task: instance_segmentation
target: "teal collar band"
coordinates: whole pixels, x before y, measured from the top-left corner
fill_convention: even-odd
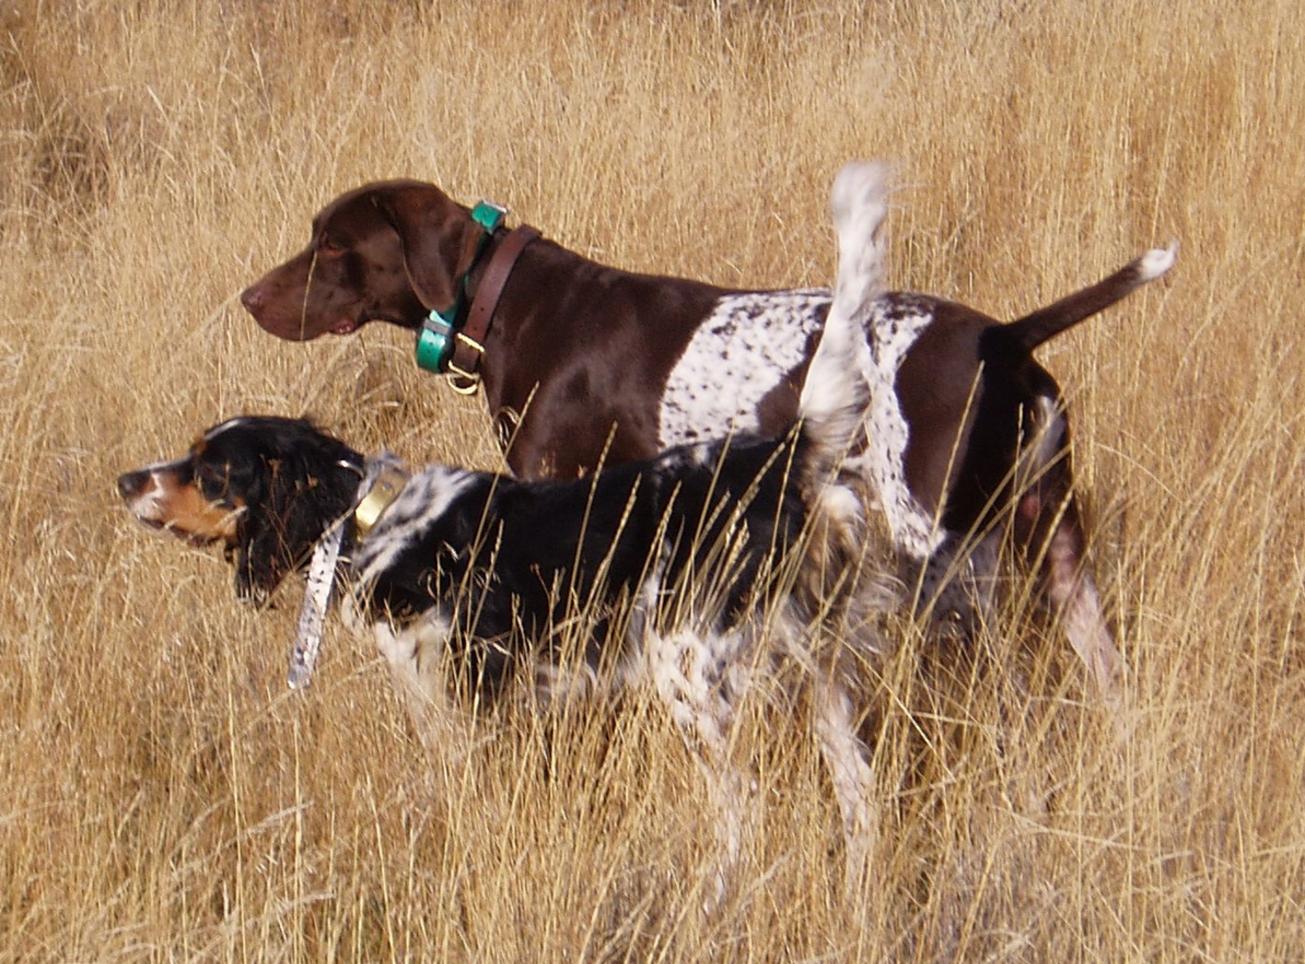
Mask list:
[[[454,348],[454,344],[464,320],[467,301],[467,285],[469,277],[481,259],[494,233],[503,223],[508,209],[482,199],[472,210],[471,218],[483,231],[468,269],[455,283],[455,300],[449,308],[443,311],[434,308],[424,320],[417,332],[415,351],[416,363],[420,369],[439,374],[446,373]]]

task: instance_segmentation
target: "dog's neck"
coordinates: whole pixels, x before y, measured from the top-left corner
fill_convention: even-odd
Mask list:
[[[399,460],[389,452],[384,452],[363,462],[363,476],[351,506],[326,527],[313,549],[306,579],[305,596],[298,619],[296,637],[291,650],[288,680],[291,689],[302,688],[310,682],[320,648],[325,619],[337,584],[350,568],[349,553],[355,543],[365,537],[401,491],[409,476]],[[336,467],[344,471],[357,472],[359,468],[348,461],[340,461]]]

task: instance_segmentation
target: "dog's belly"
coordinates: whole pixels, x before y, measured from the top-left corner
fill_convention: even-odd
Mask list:
[[[698,328],[668,378],[659,407],[659,442],[661,449],[722,437],[734,431],[759,432],[759,407],[764,397],[804,361],[810,336],[820,327],[828,310],[830,295],[827,289],[798,289],[733,295],[719,299],[714,311]]]

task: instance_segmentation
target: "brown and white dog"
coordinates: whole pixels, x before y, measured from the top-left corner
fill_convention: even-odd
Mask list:
[[[773,435],[789,425],[831,300],[827,290],[742,291],[679,278],[636,274],[595,263],[544,238],[498,228],[487,238],[468,210],[428,183],[402,180],[367,184],[333,199],[314,219],[308,247],[242,292],[242,303],[264,329],[289,341],[350,333],[374,319],[417,331],[432,310],[447,312],[469,294],[478,350],[471,355],[490,412],[500,430],[518,419],[506,461],[519,478],[573,478],[600,463],[647,458],[664,449],[736,431]],[[1055,379],[1031,357],[1036,347],[1165,273],[1175,260],[1173,248],[1151,251],[1102,281],[1009,324],[936,296],[883,292],[864,321],[869,357],[864,373],[871,395],[869,443],[857,463],[891,528],[906,579],[918,586],[921,608],[968,613],[973,596],[990,599],[999,535],[1009,521],[1026,558],[1039,561],[1048,601],[1105,697],[1116,697],[1122,665],[1084,560],[1086,538],[1074,498],[1064,406]]]
[[[874,164],[852,164],[838,176],[832,197],[841,255],[834,302],[793,422],[771,437],[741,433],[671,448],[651,459],[625,462],[580,480],[526,481],[442,465],[409,472],[388,454],[369,459],[303,420],[242,416],[212,427],[183,457],[125,473],[117,485],[136,518],[196,542],[222,544],[235,565],[237,594],[261,599],[310,558],[310,599],[322,579],[321,613],[337,579],[369,626],[423,737],[429,739],[447,682],[437,672],[447,654],[487,696],[512,671],[527,667],[542,695],[557,699],[570,689],[566,648],[577,648],[583,681],[649,684],[698,750],[717,807],[724,879],[738,852],[750,782],[730,761],[730,731],[750,682],[784,659],[810,684],[814,733],[827,762],[844,823],[849,876],[858,881],[876,831],[871,776],[848,679],[864,659],[880,659],[888,648],[863,607],[894,604],[895,585],[881,575],[887,547],[877,554],[857,495],[845,486],[838,466],[863,433],[868,400],[863,324],[880,290],[882,255],[877,230],[886,210],[883,170]]]

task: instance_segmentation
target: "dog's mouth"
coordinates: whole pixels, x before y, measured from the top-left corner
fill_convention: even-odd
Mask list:
[[[173,522],[150,517],[135,516],[138,522],[154,532],[168,534],[195,548],[205,548],[222,539],[219,535],[193,532],[181,528]]]
[[[225,515],[215,520],[198,520],[172,518],[167,511],[160,512],[156,505],[129,506],[130,515],[139,523],[154,533],[166,533],[195,548],[206,548],[220,542],[229,544],[234,538],[234,524],[247,510],[245,506],[225,507]]]
[[[357,330],[363,323],[361,318],[340,317],[328,325],[310,318],[295,316],[291,318],[283,318],[254,315],[255,319],[261,328],[271,334],[284,340],[295,342],[312,341],[325,334],[348,335]]]
[[[142,525],[153,531],[162,531],[165,527],[165,523],[161,520],[156,518],[141,516],[133,513],[133,517]]]

